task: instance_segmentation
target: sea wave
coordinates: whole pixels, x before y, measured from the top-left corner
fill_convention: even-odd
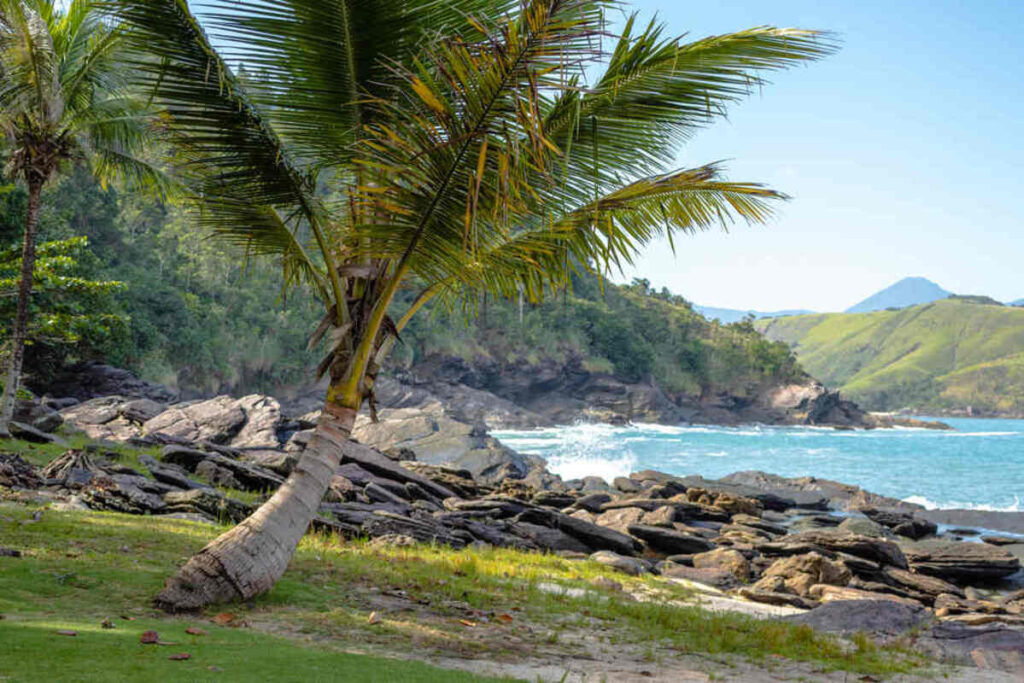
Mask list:
[[[937,502],[930,499],[925,496],[917,495],[912,495],[902,499],[902,502],[921,505],[927,510],[940,510],[951,509],[972,510],[992,512],[1022,512],[1024,509],[1018,496],[1014,496],[1014,503],[1004,506],[997,506],[959,501],[949,501]]]

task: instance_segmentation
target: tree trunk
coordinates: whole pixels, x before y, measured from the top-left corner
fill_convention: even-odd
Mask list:
[[[331,480],[339,465],[342,444],[349,439],[355,420],[357,408],[341,406],[331,402],[329,398],[318,421],[314,435],[293,472],[273,496],[248,518],[207,545],[171,578],[154,601],[156,606],[170,612],[197,610],[210,604],[250,598],[271,589],[286,570],[298,544],[314,517]]]
[[[44,180],[34,179],[29,182],[28,204],[24,230],[21,268],[16,312],[12,327],[10,360],[0,408],[0,437],[10,437],[8,426],[14,415],[24,356],[24,349],[27,330],[29,306],[32,292],[35,257],[35,242],[38,223],[39,202]]]

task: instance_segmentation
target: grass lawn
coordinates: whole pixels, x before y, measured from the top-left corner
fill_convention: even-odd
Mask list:
[[[188,617],[165,616],[148,605],[167,576],[224,527],[182,520],[98,512],[55,511],[33,495],[0,490],[0,546],[21,550],[22,558],[0,557],[0,680],[177,680],[344,679],[377,681],[490,680],[432,667],[410,659],[454,658],[516,662],[523,658],[616,655],[626,648],[641,648],[652,663],[697,653],[719,671],[738,658],[771,667],[784,659],[813,663],[816,668],[876,676],[915,670],[924,660],[897,647],[879,648],[866,639],[843,642],[785,622],[757,620],[737,614],[711,613],[685,603],[693,596],[681,586],[655,577],[629,577],[591,561],[568,560],[557,556],[487,548],[461,550],[425,545],[393,547],[317,534],[307,535],[287,573],[272,592],[248,603],[231,605]],[[140,635],[154,629],[168,645],[142,645]],[[167,658],[182,651],[192,656],[183,662]],[[207,635],[186,635],[188,627],[202,628]],[[76,630],[76,637],[57,635],[60,630]],[[115,628],[100,628],[106,618]]]

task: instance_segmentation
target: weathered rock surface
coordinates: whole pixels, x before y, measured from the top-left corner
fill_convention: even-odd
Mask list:
[[[920,606],[886,600],[844,600],[829,602],[806,613],[785,617],[786,621],[809,626],[819,631],[850,634],[859,632],[890,637],[897,636],[933,623],[934,618],[930,611]]]
[[[935,540],[908,544],[904,548],[909,565],[915,572],[932,576],[952,582],[981,582],[998,580],[1013,574],[1021,569],[1020,561],[1006,550],[986,544]]]

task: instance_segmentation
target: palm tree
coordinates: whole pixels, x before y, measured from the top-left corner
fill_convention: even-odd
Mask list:
[[[149,184],[157,183],[160,175],[133,155],[146,135],[139,105],[127,95],[122,70],[118,70],[119,37],[89,0],[72,0],[62,12],[54,0],[0,0],[0,148],[7,159],[6,172],[25,185],[28,194],[16,312],[12,327],[10,356],[0,412],[0,436],[9,436],[8,425],[13,415],[20,381],[33,284],[36,238],[41,192],[67,162],[88,161],[102,178],[118,177]]]
[[[615,40],[602,76],[587,84],[609,35],[605,12],[611,4],[598,0],[376,0],[238,0],[215,3],[202,28],[184,0],[119,0],[114,4],[139,53],[136,67],[179,151],[176,162],[199,204],[197,224],[256,255],[279,257],[289,284],[306,283],[326,311],[310,342],[325,341],[328,353],[318,369],[331,380],[313,439],[287,482],[252,516],[202,549],[165,586],[155,602],[172,611],[260,594],[278,581],[320,504],[364,401],[373,409],[373,386],[385,358],[410,318],[431,298],[472,313],[480,291],[535,300],[566,285],[572,271],[620,266],[657,235],[691,232],[739,219],[762,223],[781,194],[756,184],[724,181],[718,164],[668,171],[681,142],[762,83],[759,73],[822,57],[834,48],[829,39],[814,31],[762,28],[690,42],[665,37],[658,23],[638,31],[632,17]],[[396,311],[399,292],[412,304]],[[242,64],[247,75],[240,79],[230,66]]]

